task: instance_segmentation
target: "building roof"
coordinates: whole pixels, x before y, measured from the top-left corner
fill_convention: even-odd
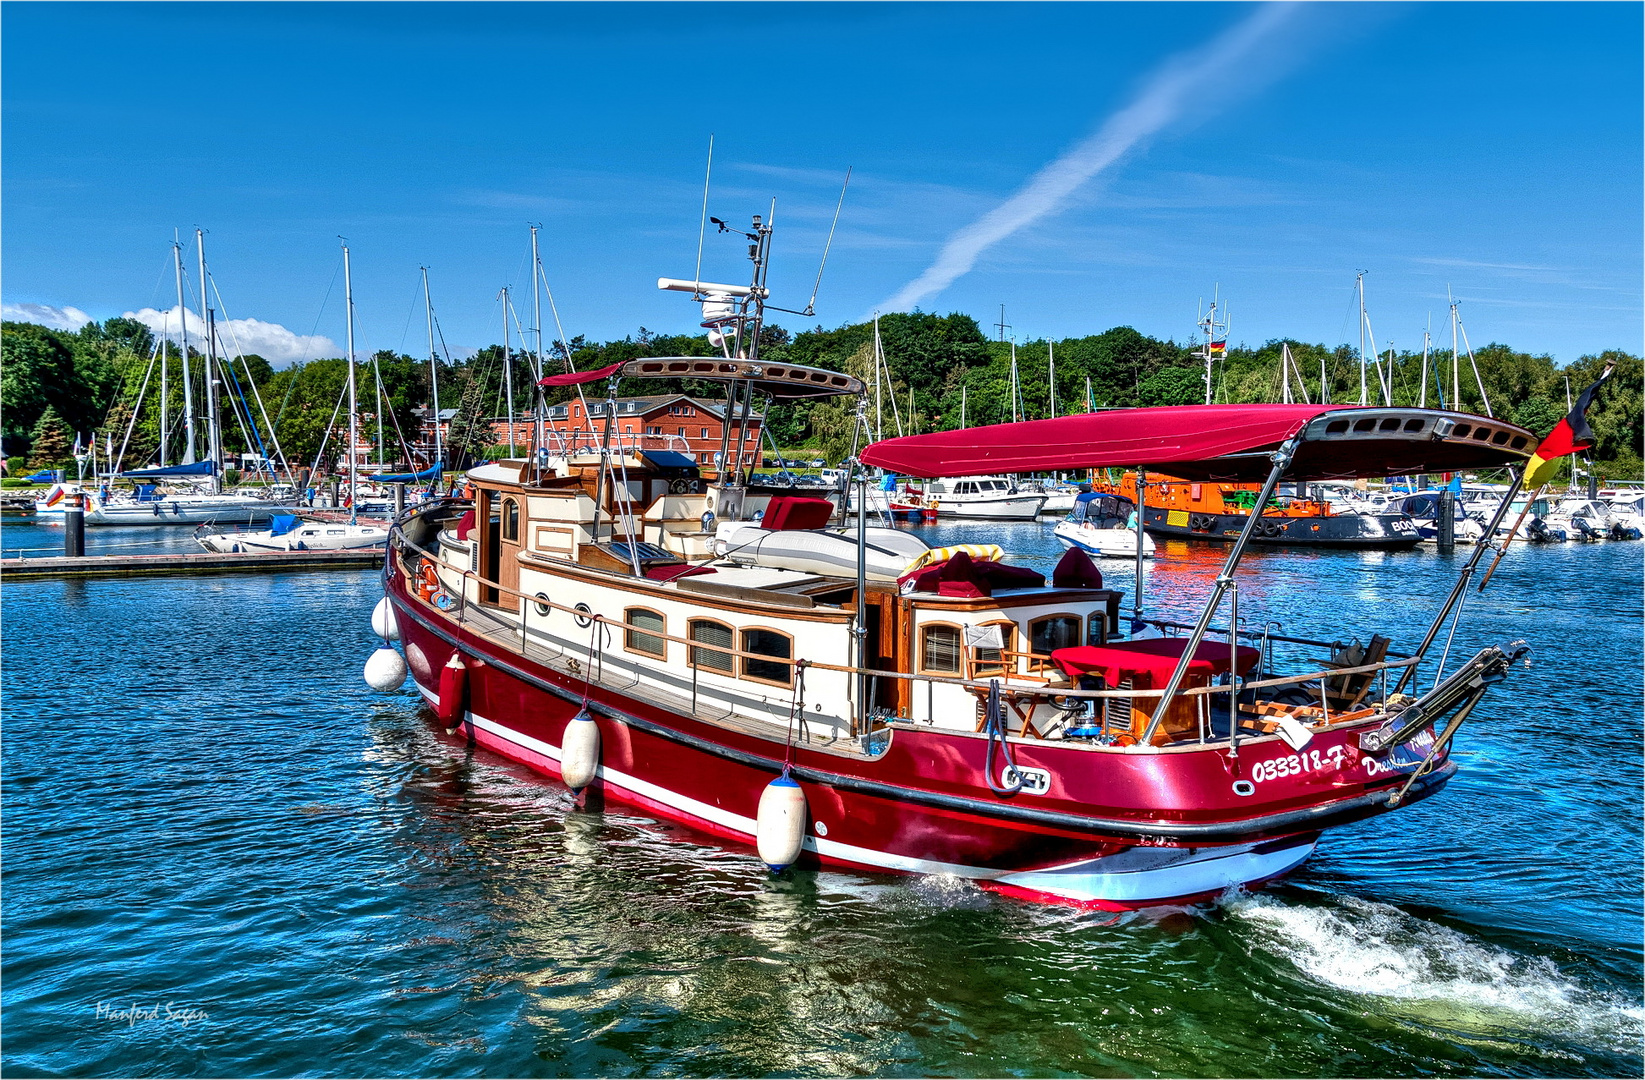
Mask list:
[[[709,399],[677,393],[623,397],[615,399],[618,415],[648,416],[659,409],[677,402],[689,403],[717,420],[722,420],[727,407],[725,399]],[[569,417],[571,401],[547,407],[546,416],[550,419]],[[604,415],[603,401],[592,400],[587,402],[589,414],[595,416]],[[756,409],[749,414],[751,420],[762,421],[764,413]]]

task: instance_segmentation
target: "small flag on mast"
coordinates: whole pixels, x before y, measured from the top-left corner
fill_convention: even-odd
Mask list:
[[[1596,381],[1577,397],[1570,411],[1541,442],[1527,463],[1523,486],[1529,490],[1535,490],[1548,482],[1557,470],[1560,458],[1592,447],[1596,440],[1585,418],[1585,413],[1599,387],[1613,374],[1613,364],[1607,366]]]
[[[1212,340],[1209,346],[1211,358],[1224,358],[1226,349],[1226,340]]]

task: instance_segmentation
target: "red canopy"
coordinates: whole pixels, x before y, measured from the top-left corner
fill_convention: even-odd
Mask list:
[[[539,381],[539,385],[548,386],[560,386],[587,383],[610,377],[622,367],[624,362],[620,361],[604,368],[581,372],[572,372],[546,376]]]
[[[1284,477],[1295,480],[1343,479],[1483,468],[1520,462],[1535,449],[1536,439],[1527,431],[1502,422],[1467,414],[1408,408],[1359,408],[1354,406],[1257,404],[1165,407],[1105,411],[1043,420],[970,428],[885,440],[867,447],[862,462],[917,477],[951,477],[980,474],[1113,467],[1143,467],[1191,480],[1261,481],[1272,467],[1267,453],[1301,431],[1304,439]]]

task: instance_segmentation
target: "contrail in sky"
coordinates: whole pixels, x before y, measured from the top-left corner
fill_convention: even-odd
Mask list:
[[[1265,3],[1254,14],[1204,46],[1166,61],[1149,79],[1135,100],[1110,117],[1095,133],[1040,170],[1015,195],[951,237],[930,267],[878,308],[882,311],[906,311],[971,270],[985,250],[1059,208],[1067,196],[1145,139],[1179,118],[1193,101],[1216,82],[1258,59],[1252,55],[1297,14],[1299,6],[1291,3]],[[1279,75],[1279,57],[1265,57],[1256,66],[1255,82],[1266,81]],[[1253,76],[1241,74],[1242,89],[1250,89]]]

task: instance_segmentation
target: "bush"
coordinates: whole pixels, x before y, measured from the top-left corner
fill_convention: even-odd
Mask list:
[[[20,477],[6,477],[0,479],[0,488],[30,488],[35,486],[32,482]]]
[[[233,468],[224,468],[222,480],[225,487],[231,487],[239,484],[241,477],[240,470]]]

